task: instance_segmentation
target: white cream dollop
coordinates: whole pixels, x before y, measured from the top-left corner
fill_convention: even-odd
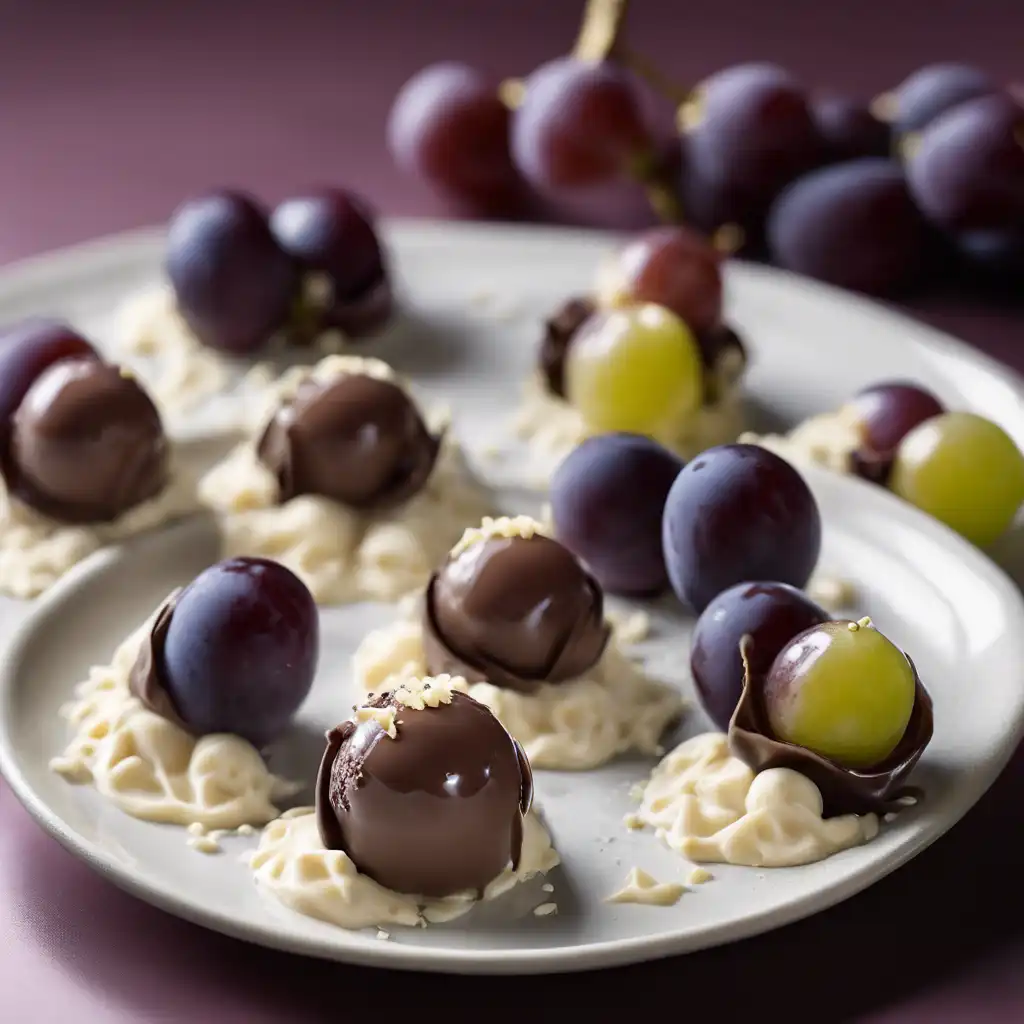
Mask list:
[[[243,555],[271,557],[296,572],[322,606],[360,600],[393,601],[422,586],[461,535],[465,522],[478,520],[492,509],[489,496],[468,468],[456,440],[446,433],[432,474],[423,489],[402,506],[384,512],[363,514],[316,495],[301,495],[279,505],[277,480],[259,461],[252,441],[240,445],[204,477],[200,484],[200,499],[219,515],[225,557]],[[282,400],[292,396],[302,379],[329,380],[346,373],[367,373],[400,382],[382,361],[331,355],[311,370],[293,370],[283,376],[253,417],[253,434],[257,435]],[[434,414],[430,425],[436,429],[448,418],[443,410]]]
[[[740,442],[761,445],[797,465],[806,464],[818,465],[841,473],[852,473],[851,458],[862,442],[857,413],[851,405],[845,405],[837,410],[810,417],[784,435],[745,433],[739,437]]]
[[[685,704],[676,689],[650,677],[620,651],[613,635],[600,661],[581,678],[543,686],[533,693],[521,693],[484,682],[470,684],[460,677],[452,681],[453,685],[489,708],[521,745],[535,768],[575,770],[594,768],[629,750],[650,754],[661,753],[660,740],[667,726],[681,715]],[[421,627],[418,619],[406,619],[367,634],[352,658],[356,686],[366,692],[381,692],[427,674]]]
[[[50,768],[75,783],[92,783],[97,791],[126,814],[149,821],[208,829],[235,829],[243,825],[262,825],[278,816],[277,801],[294,794],[300,787],[271,774],[258,750],[240,737],[223,734],[195,738],[171,722],[147,710],[129,691],[129,676],[152,619],[121,644],[109,665],[92,668],[88,679],[76,687],[75,698],[61,712],[75,731],[63,754],[51,760]]]
[[[325,849],[319,835],[314,811],[307,808],[286,814],[266,827],[250,863],[257,882],[267,893],[295,911],[350,930],[373,926],[400,925],[413,926],[450,921],[468,912],[479,899],[475,892],[460,893],[438,900],[397,893],[382,886],[360,873],[351,859],[342,851]],[[487,886],[482,900],[492,901],[522,882],[551,870],[561,862],[539,817],[532,811],[525,818],[522,850],[518,867],[514,871],[510,865]]]
[[[695,862],[717,862],[758,867],[794,866],[815,862],[847,848],[863,844],[876,836],[880,827],[876,815],[848,815],[823,819],[821,794],[813,782],[791,769],[775,768],[756,774],[744,763],[731,755],[725,734],[706,733],[682,742],[659,763],[642,789],[640,809],[626,820],[631,828],[650,827],[672,849]]]

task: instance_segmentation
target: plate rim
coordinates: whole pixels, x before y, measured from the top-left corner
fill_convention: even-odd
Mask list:
[[[210,910],[128,870],[100,848],[79,835],[35,790],[21,769],[10,734],[10,710],[19,662],[49,610],[71,596],[84,580],[132,554],[134,545],[130,542],[100,550],[79,564],[38,600],[5,645],[0,672],[0,773],[31,817],[72,854],[111,883],[150,904],[190,922],[251,943],[319,959],[364,966],[447,974],[520,975],[579,972],[656,960],[697,951],[760,935],[822,912],[865,889],[909,862],[963,819],[1001,774],[1024,735],[1024,685],[1007,729],[981,769],[972,772],[962,814],[914,836],[885,855],[858,868],[841,882],[776,908],[767,908],[736,921],[725,922],[696,933],[638,936],[586,944],[525,949],[457,950],[387,943],[340,946],[322,938],[282,935],[241,922],[229,914]],[[858,503],[872,502],[891,515],[932,536],[934,541],[952,548],[950,557],[969,565],[999,597],[1001,607],[1011,609],[1024,627],[1024,596],[1006,572],[981,551],[942,524],[871,484],[812,466],[800,468],[814,488],[854,488]],[[197,528],[197,515],[159,532]]]

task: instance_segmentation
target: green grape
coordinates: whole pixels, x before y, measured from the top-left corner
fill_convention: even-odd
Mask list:
[[[656,437],[699,409],[703,395],[703,371],[699,348],[691,331],[677,315],[653,303],[602,312],[592,317],[570,345],[566,361],[566,394],[592,432],[628,432]]]
[[[883,762],[896,748],[908,727],[916,696],[915,674],[906,655],[866,620],[858,622],[838,621],[812,627],[797,636],[777,657],[765,680],[764,705],[773,734],[780,740],[806,748],[849,768],[866,768]]]
[[[999,426],[980,416],[964,412],[952,412],[929,419],[907,434],[898,448],[889,481],[890,488],[898,495],[952,528],[981,548],[993,543],[1009,527],[1024,499],[1024,457],[1014,442]]]

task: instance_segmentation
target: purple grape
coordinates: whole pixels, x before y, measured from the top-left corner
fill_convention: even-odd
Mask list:
[[[279,246],[270,231],[265,211],[251,198],[239,192],[221,191],[188,201],[175,212],[169,225],[165,262],[180,312],[196,336],[207,346],[237,355],[254,353],[287,322],[298,294],[299,274],[295,262]]]
[[[937,118],[920,135],[907,160],[907,177],[914,198],[926,215],[948,230],[959,232],[1024,227],[1024,109],[1006,94],[994,94],[961,104]]]
[[[1024,279],[1024,227],[999,230],[969,232],[955,238],[955,246],[970,271],[977,275],[979,282],[1014,289],[1019,297]]]
[[[740,582],[765,578],[803,588],[817,564],[821,543],[821,521],[817,504],[804,479],[788,462],[764,448],[747,444],[730,444],[707,449],[686,466],[676,479],[666,501],[663,519],[663,543],[669,580],[679,599],[699,614],[719,593]]]
[[[42,372],[58,362],[68,359],[93,358],[100,361],[101,356],[89,342],[63,322],[38,318],[32,318],[7,327],[0,335],[0,438],[5,444],[9,433],[12,416]]]
[[[343,189],[330,188],[285,200],[273,212],[270,222],[271,231],[282,249],[296,260],[303,270],[324,275],[330,283],[330,294],[325,307],[311,310],[314,330],[335,326],[354,334],[368,333],[383,325],[392,311],[391,294],[385,262],[372,213],[360,198]],[[356,316],[356,312],[373,314]]]
[[[874,115],[866,104],[857,100],[837,95],[824,95],[815,98],[812,103],[812,112],[818,131],[822,138],[831,160],[840,161],[856,159],[862,157],[884,157],[890,155],[892,143],[890,127]]]
[[[893,127],[900,134],[920,131],[945,112],[967,101],[998,92],[1000,87],[988,74],[973,66],[955,63],[940,63],[923,67],[912,74],[893,92],[894,110]]]
[[[857,393],[850,404],[856,412],[863,444],[854,459],[858,472],[869,479],[881,480],[887,475],[897,448],[905,436],[923,422],[946,411],[942,403],[931,392],[913,383],[896,381],[875,384]]]
[[[667,493],[684,465],[677,456],[645,436],[613,432],[588,438],[572,451],[557,469],[551,484],[551,504],[556,538],[583,561],[605,590],[611,593],[634,596],[649,596],[663,592],[668,585],[661,535],[661,521]]]
[[[767,231],[772,257],[780,266],[839,286],[873,294],[892,294],[912,286],[925,274],[929,266],[931,237],[927,224],[909,194],[900,166],[892,160],[877,158],[862,159],[820,169],[799,180],[783,192],[771,209]]]
[[[387,126],[388,146],[397,165],[412,176],[418,176],[444,195],[497,213],[516,204],[524,186],[512,162],[509,141],[511,113],[499,96],[497,84],[467,65],[449,62],[432,65],[418,72],[404,84],[393,104]]]
[[[515,164],[527,180],[542,189],[576,188],[601,185],[622,177],[643,176],[645,163],[653,161],[656,145],[632,76],[612,63],[592,63],[562,57],[535,70],[526,81],[524,100],[513,116],[511,142]]]
[[[744,582],[725,590],[710,603],[697,620],[691,641],[691,671],[702,706],[716,727],[725,732],[741,695],[744,681],[744,666],[740,651],[741,640],[748,637],[745,648],[747,660],[754,674],[767,673],[779,653],[792,639],[805,630],[828,621],[831,617],[801,591],[789,585],[775,582]]]
[[[261,748],[282,734],[312,686],[319,655],[319,626],[317,609],[309,590],[288,568],[268,559],[238,557],[217,563],[200,574],[178,596],[167,631],[159,671],[170,699],[182,720],[198,734],[233,733]]]
[[[694,123],[688,128],[685,137],[690,192],[708,191],[715,197],[700,204],[719,207],[719,223],[734,222],[745,227],[757,221],[780,190],[803,173],[821,164],[826,155],[824,143],[817,129],[805,92],[786,71],[773,65],[753,63],[734,66],[710,76],[697,88],[693,105]]]

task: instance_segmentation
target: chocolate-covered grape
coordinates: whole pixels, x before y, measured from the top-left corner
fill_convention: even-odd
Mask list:
[[[663,539],[668,576],[677,596],[699,614],[719,594],[736,583],[752,580],[774,580],[803,588],[817,564],[821,543],[821,520],[816,501],[800,474],[784,459],[757,445],[731,444],[708,449],[689,463],[676,479],[667,498],[663,519]]]
[[[805,748],[848,768],[868,768],[883,763],[897,748],[907,729],[915,704],[916,674],[906,655],[865,619],[859,622],[839,621],[813,626],[785,645],[764,679],[763,705],[775,738]]]
[[[582,560],[605,590],[612,593],[637,596],[652,596],[668,588],[661,536],[661,522],[666,496],[684,464],[679,457],[649,438],[628,434],[605,434],[587,438],[568,455],[555,472],[551,484],[551,508],[556,538]]]
[[[567,300],[545,323],[545,331],[538,354],[539,367],[549,391],[556,396],[565,397],[565,361],[570,344],[580,330],[596,310],[596,303],[588,297],[574,297]]]
[[[308,589],[289,569],[267,558],[238,557],[222,561],[205,570],[163,606],[142,646],[131,676],[132,691],[153,711],[177,723],[196,736],[226,732],[244,738],[259,748],[275,740],[287,727],[312,686],[319,655],[319,622],[316,606]]]
[[[64,523],[106,523],[156,495],[168,484],[169,448],[158,411],[147,393],[128,371],[90,356],[62,359],[50,364],[38,375],[11,416],[9,434],[3,447],[2,469],[9,491],[25,504]]]
[[[483,535],[459,546],[429,582],[424,607],[424,642],[428,672],[434,675],[449,673],[524,692],[534,691],[543,683],[559,683],[582,675],[600,659],[611,632],[604,621],[602,589],[565,546],[536,532],[532,535]]]
[[[710,602],[697,620],[691,640],[691,671],[698,696],[704,709],[717,728],[726,732],[743,690],[746,663],[755,677],[768,672],[780,651],[799,634],[812,627],[827,622],[830,616],[801,591],[786,584],[774,582],[747,582],[730,587]]]
[[[361,373],[346,373],[324,383],[310,378],[300,385],[294,397],[280,406],[257,444],[259,458],[278,478],[280,502],[304,494],[321,495],[346,506],[361,509],[389,507],[407,501],[427,483],[438,453],[440,440],[429,432],[411,396],[395,381]]]
[[[480,893],[507,867],[518,867],[522,849],[524,822],[532,801],[532,776],[526,755],[489,709],[461,692],[452,692],[442,680],[423,680],[373,698],[367,706],[377,713],[344,724],[330,731],[317,782],[316,805],[320,836],[326,848],[345,851],[360,872],[393,891],[438,899],[468,890]]]
[[[239,192],[219,191],[184,203],[173,215],[168,229],[165,262],[180,314],[203,344],[239,356],[253,353],[286,324],[299,293],[299,269],[295,261],[281,249],[271,233],[265,212],[252,198]]]

